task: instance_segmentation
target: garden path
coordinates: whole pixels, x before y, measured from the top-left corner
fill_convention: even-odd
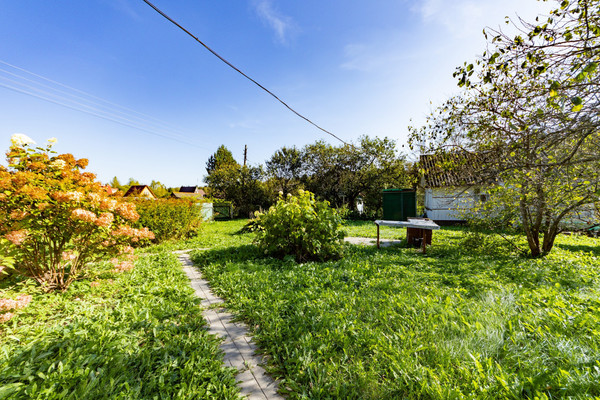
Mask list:
[[[347,237],[343,240],[352,244],[359,245],[376,245],[376,239],[372,238],[358,237]],[[402,244],[402,240],[385,239],[380,239],[380,247],[385,247]]]
[[[201,305],[205,310],[203,314],[209,324],[209,333],[217,335],[224,339],[221,345],[221,349],[225,354],[224,361],[226,365],[236,368],[239,372],[237,376],[238,384],[241,389],[241,394],[249,400],[261,400],[284,399],[277,391],[277,382],[267,375],[264,369],[259,365],[262,361],[261,357],[255,354],[257,348],[248,335],[248,331],[242,323],[232,321],[233,317],[222,305],[223,300],[212,293],[207,281],[203,279],[201,274],[193,265],[188,254],[189,250],[175,251],[187,275],[196,294],[201,300]]]

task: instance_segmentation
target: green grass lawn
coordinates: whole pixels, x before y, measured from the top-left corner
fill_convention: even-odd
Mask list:
[[[77,282],[64,294],[44,294],[26,281],[0,281],[0,294],[6,299],[22,294],[33,294],[33,301],[8,322],[0,325],[0,399],[238,399],[233,369],[224,368],[216,337],[207,334],[199,305],[171,249],[198,248],[192,258],[231,309],[250,325],[256,340],[270,359],[268,368],[281,382],[281,388],[292,398],[333,399],[590,398],[600,395],[600,239],[560,235],[552,254],[542,260],[519,257],[508,242],[493,235],[468,236],[465,228],[445,228],[434,233],[432,245],[425,256],[418,249],[395,247],[378,250],[367,246],[347,246],[344,258],[335,262],[302,264],[262,257],[252,244],[253,234],[237,234],[246,221],[206,223],[197,237],[147,248],[141,255],[133,271],[119,274],[110,271],[108,264],[95,267],[91,277]],[[354,222],[345,227],[349,236],[376,237],[376,228],[372,223]],[[382,238],[403,239],[405,230],[384,227]],[[522,245],[522,237],[508,238]]]
[[[417,249],[395,247],[378,250],[373,247],[348,246],[344,258],[336,262],[299,264],[262,257],[251,244],[252,234],[235,234],[245,221],[206,224],[202,236],[189,243],[217,247],[193,253],[193,258],[218,294],[226,298],[229,306],[253,328],[256,340],[270,359],[269,370],[282,381],[281,387],[293,398],[391,399],[508,398],[589,398],[600,395],[600,240],[583,237],[559,235],[553,253],[543,259],[529,259],[518,256],[507,241],[491,235],[467,236],[462,228],[443,229],[434,233],[432,245],[425,256]],[[348,235],[376,237],[376,227],[371,223],[352,223],[346,228]],[[401,238],[405,233],[403,229],[382,228],[382,237]],[[522,238],[512,237],[514,241],[522,243]]]
[[[168,252],[155,250],[153,254],[142,255],[131,272],[119,274],[111,272],[109,265],[98,265],[93,272],[94,277],[74,283],[66,293],[44,294],[27,282],[10,280],[1,282],[0,291],[3,298],[13,297],[18,293],[34,294],[29,306],[15,313],[16,317],[0,326],[0,399],[239,399],[233,369],[224,367],[219,347],[220,339],[208,334],[197,299],[175,256]]]

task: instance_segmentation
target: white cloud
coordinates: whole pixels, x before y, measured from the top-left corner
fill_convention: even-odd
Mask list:
[[[289,17],[282,14],[273,7],[272,0],[258,0],[254,2],[255,10],[262,21],[274,31],[278,42],[285,44],[287,43],[290,35],[296,29],[293,20]]]
[[[412,11],[418,14],[425,24],[435,24],[443,26],[450,34],[457,38],[463,38],[475,34],[479,34],[484,27],[488,26],[496,28],[503,23],[506,16],[516,19],[517,15],[527,20],[533,20],[538,14],[545,14],[556,5],[534,0],[505,0],[501,1],[493,0],[418,0],[413,4]]]
[[[340,66],[343,69],[364,72],[383,72],[396,71],[399,65],[409,62],[411,63],[424,57],[430,57],[438,53],[437,49],[426,48],[419,49],[411,45],[412,39],[401,32],[388,32],[384,37],[380,37],[362,42],[347,44],[344,48],[344,60]]]

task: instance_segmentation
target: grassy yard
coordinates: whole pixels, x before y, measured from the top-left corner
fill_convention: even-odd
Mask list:
[[[109,265],[97,265],[89,278],[75,283],[67,293],[47,295],[24,281],[0,281],[2,298],[14,298],[19,294],[33,294],[33,301],[10,321],[0,325],[0,399],[238,399],[233,369],[224,368],[216,337],[207,334],[197,301],[171,250],[181,248],[209,249],[193,252],[193,258],[215,289],[253,330],[255,338],[270,359],[268,367],[290,398],[334,399],[589,398],[600,395],[600,239],[560,235],[553,253],[544,259],[528,259],[518,256],[507,241],[491,235],[472,236],[459,227],[434,232],[433,243],[425,256],[416,249],[348,246],[341,261],[302,264],[262,257],[252,244],[253,234],[237,234],[245,220],[205,224],[199,237],[145,249],[132,272],[114,273]],[[356,222],[346,227],[347,235],[376,237],[376,227],[371,223]],[[382,238],[404,238],[405,230],[382,227]]]
[[[256,340],[271,359],[269,370],[282,380],[282,388],[293,398],[389,399],[393,398],[428,399],[470,398],[589,398],[600,395],[600,240],[583,237],[560,235],[553,253],[544,259],[527,259],[516,255],[509,243],[498,237],[483,235],[474,238],[458,228],[436,231],[427,256],[415,249],[348,246],[345,258],[335,262],[299,264],[262,257],[251,244],[252,236],[235,234],[243,221],[207,224],[203,235],[194,242],[197,247],[217,245],[210,250],[194,252],[193,258],[217,292],[253,328]],[[347,227],[348,235],[376,237],[376,229],[372,223],[354,223]],[[398,238],[406,234],[403,229],[383,228],[381,237]]]
[[[15,313],[15,318],[0,326],[0,399],[239,399],[233,369],[223,367],[218,339],[207,333],[199,304],[175,256],[167,252],[155,250],[153,254],[142,255],[131,272],[119,273],[111,272],[108,264],[96,266],[91,278],[74,283],[67,293],[59,294],[41,294],[36,287],[21,281],[5,281],[1,283],[0,292],[3,298],[13,298],[18,294],[33,294],[33,299],[29,306]]]

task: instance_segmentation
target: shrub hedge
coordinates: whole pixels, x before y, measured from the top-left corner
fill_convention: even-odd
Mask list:
[[[150,229],[155,235],[154,243],[158,243],[170,239],[178,239],[193,236],[201,225],[202,219],[202,210],[201,203],[192,200],[182,199],[158,199],[156,200],[136,200],[136,209],[140,216],[139,220],[139,224]]]

